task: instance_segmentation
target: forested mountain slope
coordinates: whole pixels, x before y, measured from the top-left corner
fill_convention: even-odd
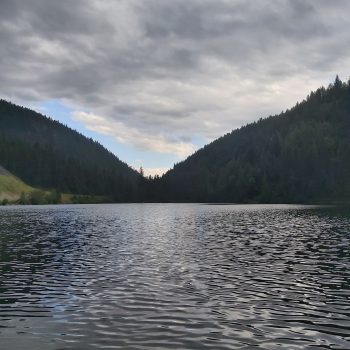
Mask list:
[[[124,163],[98,143],[55,121],[29,109],[17,106],[4,100],[0,100],[0,164],[31,186],[43,188],[54,188],[61,192],[96,195],[108,195],[115,201],[133,201],[138,199],[139,174]]]
[[[320,88],[308,96],[306,100],[289,110],[278,115],[263,119],[233,131],[208,145],[177,165],[160,179],[155,188],[159,200],[202,202],[285,202],[346,201],[350,200],[350,82],[342,83],[338,78],[327,88]]]
[[[68,193],[109,196],[113,201],[157,201],[267,203],[299,203],[350,200],[350,82],[342,83],[338,78],[327,88],[320,88],[290,110],[253,123],[231,132],[201,149],[184,161],[176,165],[160,179],[145,179],[98,143],[55,121],[31,110],[0,100],[0,164],[31,186]]]

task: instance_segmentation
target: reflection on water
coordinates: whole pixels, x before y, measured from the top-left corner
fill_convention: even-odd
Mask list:
[[[236,206],[165,204],[23,207],[8,207],[0,209],[0,349],[266,349],[350,349],[350,225],[349,216],[326,209],[295,206]]]

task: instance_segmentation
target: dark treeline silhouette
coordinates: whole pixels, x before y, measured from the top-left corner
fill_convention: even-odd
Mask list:
[[[114,201],[138,201],[140,175],[98,143],[55,121],[29,109],[18,106],[0,99],[0,164],[8,170],[32,186],[42,188],[53,188],[60,192],[88,195],[107,195]]]
[[[184,161],[178,164],[158,181],[155,190],[159,201],[222,202],[304,203],[321,201],[346,201],[350,199],[350,81],[344,84],[337,76],[335,82],[327,88],[323,87],[312,93],[305,100],[286,112],[249,124],[222,137],[201,149]]]
[[[32,186],[81,195],[107,195],[114,201],[206,202],[273,203],[300,203],[332,201],[348,201],[350,197],[350,82],[344,83],[338,78],[327,88],[320,88],[290,110],[250,124],[229,133],[201,149],[184,161],[176,165],[162,177],[146,178],[129,167],[99,144],[55,121],[40,114],[4,101],[0,101],[0,164]]]

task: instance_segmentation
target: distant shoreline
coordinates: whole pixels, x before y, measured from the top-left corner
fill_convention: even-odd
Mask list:
[[[172,201],[156,202],[123,202],[101,201],[96,201],[96,202],[85,200],[87,201],[75,202],[69,202],[71,201],[56,203],[19,203],[18,201],[14,202],[9,202],[5,204],[0,203],[0,207],[11,206],[30,206],[69,205],[94,205],[121,204],[121,205],[136,204],[196,204],[208,206],[224,206],[257,205],[285,205],[292,206],[290,205],[303,206],[350,206],[350,202],[327,202],[289,203],[286,202],[282,203],[272,203],[252,202],[248,203],[218,202],[176,202]]]

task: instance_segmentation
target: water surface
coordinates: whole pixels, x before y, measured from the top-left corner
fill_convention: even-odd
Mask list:
[[[340,213],[336,210],[296,206],[230,206],[186,204],[132,204],[126,205],[47,206],[43,207],[6,207],[0,209],[0,349],[83,349],[350,349],[350,220],[346,212]]]

